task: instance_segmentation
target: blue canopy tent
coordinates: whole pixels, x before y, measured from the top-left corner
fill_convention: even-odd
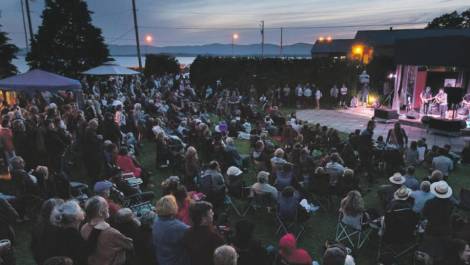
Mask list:
[[[59,75],[41,70],[37,69],[26,72],[26,73],[13,76],[0,80],[0,89],[19,92],[38,91],[48,91],[55,92],[61,90],[81,91],[81,85],[78,80],[72,79]]]

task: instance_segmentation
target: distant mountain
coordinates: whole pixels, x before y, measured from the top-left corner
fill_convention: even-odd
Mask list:
[[[232,55],[232,44],[222,44],[214,43],[216,44],[196,45],[174,46],[168,46],[158,47],[145,45],[141,47],[141,53],[144,55],[148,53],[162,53],[171,54],[177,56],[186,56],[209,55],[228,56]],[[283,56],[292,56],[305,57],[311,55],[312,44],[302,43],[295,43],[297,44],[287,45],[283,47]],[[256,56],[261,54],[261,44],[251,44],[247,45],[234,45],[233,50],[233,54],[237,56]],[[108,47],[112,56],[136,56],[136,47],[133,45],[108,45]],[[279,45],[271,44],[264,44],[264,52],[265,56],[280,56],[280,49]],[[26,56],[26,49],[21,49],[18,55],[21,56]]]
[[[152,53],[164,53],[182,56],[213,55],[229,56],[232,55],[232,44],[208,44],[206,45],[169,46],[160,47],[150,46],[141,46],[141,54]],[[310,56],[312,45],[304,43],[296,43],[298,44],[287,45],[283,47],[283,56]],[[234,45],[233,50],[233,54],[239,56],[252,56],[261,54],[261,44],[252,44],[248,45]],[[109,45],[108,47],[112,56],[136,56],[136,47],[133,45]],[[264,44],[264,54],[267,56],[280,56],[280,49],[279,45],[269,44]]]

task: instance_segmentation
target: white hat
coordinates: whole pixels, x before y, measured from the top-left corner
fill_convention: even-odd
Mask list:
[[[439,181],[431,184],[430,189],[431,193],[435,195],[436,197],[444,199],[449,198],[452,196],[452,190],[450,186],[448,185],[446,181]]]
[[[227,173],[228,176],[238,176],[242,174],[244,172],[237,167],[233,166],[232,166],[228,168],[226,173]]]
[[[396,172],[396,173],[392,175],[389,179],[389,180],[391,183],[400,185],[404,183],[405,183],[406,180],[400,173]]]
[[[407,200],[409,198],[411,191],[410,189],[405,186],[403,186],[399,188],[399,189],[395,191],[394,195],[394,199],[397,200]]]

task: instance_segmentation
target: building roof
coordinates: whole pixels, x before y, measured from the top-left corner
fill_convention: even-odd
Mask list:
[[[406,39],[426,38],[431,37],[459,36],[465,36],[470,37],[470,29],[402,29],[398,30],[365,30],[356,32],[355,40],[363,42],[368,45],[373,46],[389,46],[394,45],[397,40]]]
[[[398,40],[395,45],[395,60],[397,64],[412,65],[446,66],[451,67],[470,67],[470,37],[456,36],[448,36],[444,37],[434,37]]]
[[[312,55],[317,54],[324,54],[331,53],[329,54],[338,53],[348,53],[350,50],[355,40],[353,39],[333,39],[333,40],[329,42],[325,41],[321,42],[317,40],[313,46],[311,51]]]

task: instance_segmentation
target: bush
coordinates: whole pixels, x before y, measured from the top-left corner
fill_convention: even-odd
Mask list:
[[[169,55],[163,54],[147,54],[146,56],[145,67],[144,72],[145,76],[155,75],[158,76],[164,75],[166,73],[170,73],[174,74],[179,72],[179,64],[175,57]]]

